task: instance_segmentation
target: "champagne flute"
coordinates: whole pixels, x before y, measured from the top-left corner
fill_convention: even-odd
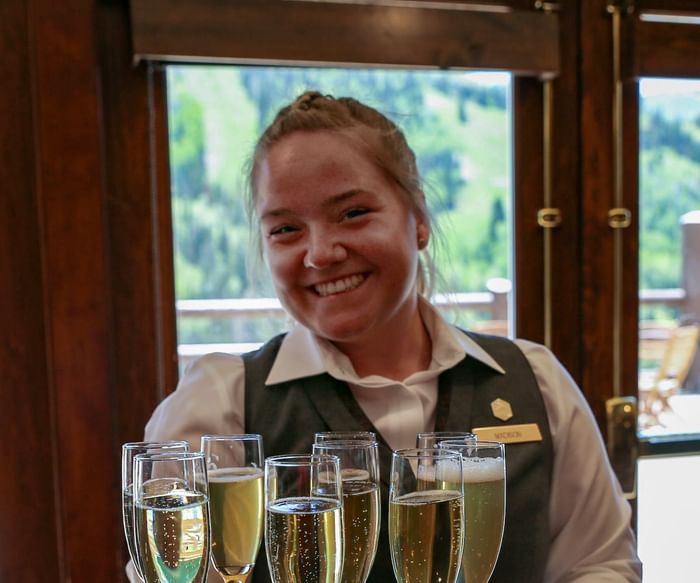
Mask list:
[[[149,453],[136,455],[133,462],[134,488],[134,521],[137,545],[136,552],[143,569],[144,581],[148,583],[202,583],[206,581],[210,551],[209,507],[205,458],[203,452],[172,452],[153,454]]]
[[[435,448],[400,449],[393,453],[389,497],[389,537],[391,558],[394,571],[398,583],[455,583],[459,572],[463,549],[464,531],[464,503],[462,478],[462,462],[460,452]]]
[[[265,545],[270,575],[274,583],[340,583],[343,559],[342,488],[339,457],[326,455],[283,455],[268,457],[265,461]]]
[[[477,437],[474,433],[458,431],[436,431],[434,432],[421,432],[417,434],[416,445],[417,448],[426,448],[437,447],[440,441],[448,440],[452,440],[456,441],[460,440],[473,442],[477,440]]]
[[[138,442],[127,442],[122,445],[121,473],[122,477],[122,511],[123,525],[129,554],[138,576],[143,580],[142,570],[136,551],[136,539],[133,524],[133,459],[136,455],[144,453],[163,453],[173,451],[187,451],[189,447],[188,441],[168,441],[162,442],[144,441]]]
[[[312,445],[314,454],[337,455],[340,461],[343,500],[344,552],[342,583],[364,583],[367,579],[376,554],[380,527],[380,480],[377,442],[362,440],[330,440]]]
[[[204,435],[201,439],[201,449],[206,458],[209,487],[209,502],[211,521],[211,540],[213,565],[226,583],[247,581],[251,574],[261,543],[264,518],[263,481],[263,449],[262,436],[255,434],[236,435]]]
[[[502,443],[486,441],[479,441],[472,443],[449,441],[439,442],[439,448],[447,450],[459,451],[463,459],[463,480],[464,484],[466,533],[462,566],[462,570],[465,583],[487,583],[492,575],[500,550],[504,528],[505,514],[505,449]]]
[[[334,440],[357,440],[375,442],[377,441],[376,433],[370,431],[352,430],[347,431],[338,431],[316,432],[314,438],[314,443],[321,443]]]

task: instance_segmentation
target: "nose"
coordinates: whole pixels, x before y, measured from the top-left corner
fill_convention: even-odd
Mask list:
[[[304,257],[304,267],[312,269],[323,269],[346,259],[347,255],[347,251],[342,243],[336,240],[327,232],[309,233],[307,248]]]

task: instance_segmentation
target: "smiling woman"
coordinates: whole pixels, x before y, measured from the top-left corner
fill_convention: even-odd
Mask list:
[[[311,85],[324,93],[347,92],[388,113],[387,118],[402,127],[415,152],[413,181],[419,171],[424,180],[426,201],[439,237],[431,237],[428,253],[419,254],[426,267],[434,260],[442,276],[436,281],[428,278],[426,289],[461,300],[448,302],[449,318],[468,328],[480,322],[498,321],[505,335],[509,318],[508,293],[491,295],[488,281],[496,277],[513,279],[509,251],[512,245],[510,141],[509,73],[454,71],[264,67],[186,67],[169,67],[169,83],[176,291],[179,302],[178,338],[182,366],[194,356],[213,350],[204,344],[219,343],[219,350],[237,353],[243,343],[259,342],[288,328],[283,311],[237,309],[242,303],[265,302],[276,293],[267,272],[261,265],[257,232],[250,245],[242,185],[252,142],[285,103]],[[370,136],[345,136],[361,150],[368,149]],[[391,175],[401,170],[388,155],[381,162]],[[226,298],[230,309],[213,309],[220,298]],[[405,190],[416,190],[408,184],[410,177],[403,176]]]
[[[186,439],[198,444],[201,434],[251,433],[262,434],[267,455],[309,452],[316,432],[347,430],[371,431],[377,435],[381,461],[383,513],[382,527],[386,530],[391,451],[413,447],[418,432],[486,430],[494,424],[493,401],[506,400],[514,413],[508,422],[536,429],[537,438],[520,439],[506,445],[508,505],[502,552],[492,581],[550,582],[574,579],[582,572],[595,578],[639,582],[639,563],[635,554],[629,507],[615,479],[590,410],[570,376],[547,348],[530,342],[461,331],[447,322],[420,292],[420,255],[431,242],[431,225],[413,153],[399,127],[380,112],[352,98],[327,96],[311,91],[282,108],[256,144],[250,176],[250,204],[277,295],[297,322],[288,333],[275,336],[256,351],[240,355],[210,354],[194,362],[171,395],[160,404],[146,427],[146,439]],[[390,560],[388,533],[384,529],[369,582],[387,581],[403,571]],[[253,582],[270,582],[265,561],[257,561]],[[594,515],[584,511],[591,503],[600,511]],[[445,582],[455,583],[456,571]]]
[[[418,252],[427,245],[429,226],[422,192],[414,186],[411,194],[398,185],[407,182],[403,176],[390,175],[371,160],[381,159],[385,151],[376,145],[387,132],[379,133],[360,150],[360,141],[351,139],[347,133],[362,123],[348,114],[361,104],[317,98],[319,116],[326,114],[326,120],[314,125],[332,127],[343,119],[335,110],[345,111],[344,130],[317,129],[300,131],[290,118],[295,115],[294,110],[280,116],[273,124],[286,129],[273,131],[275,142],[266,135],[260,141],[266,145],[257,151],[252,180],[255,207],[262,224],[263,247],[278,297],[295,319],[321,336],[336,343],[350,357],[358,373],[369,371],[392,378],[404,378],[430,364],[426,339],[416,346],[419,354],[402,356],[402,340],[424,338],[426,334],[417,311],[416,287],[419,269]],[[381,360],[368,365],[365,357],[351,358],[360,344],[364,355],[374,355]],[[389,353],[385,338],[394,338],[395,356]],[[389,127],[389,136],[397,135],[398,129]],[[296,103],[302,105],[309,95],[304,95]]]

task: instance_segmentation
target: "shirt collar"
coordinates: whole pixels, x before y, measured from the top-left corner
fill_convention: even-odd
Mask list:
[[[353,369],[349,359],[329,342],[318,337],[303,325],[296,324],[284,338],[266,381],[266,386],[325,373],[340,379],[352,382],[359,380]],[[468,356],[503,374],[504,370],[495,359],[464,333],[448,323],[428,301],[421,298],[419,306],[420,312],[433,343],[433,351],[431,368],[440,372],[452,367]]]

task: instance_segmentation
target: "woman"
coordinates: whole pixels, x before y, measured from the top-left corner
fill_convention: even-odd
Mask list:
[[[526,426],[529,431],[507,447],[507,514],[503,546],[492,582],[569,581],[641,581],[629,507],[612,472],[592,414],[571,378],[547,349],[534,343],[466,333],[448,324],[421,294],[427,289],[427,277],[421,257],[431,238],[431,226],[414,156],[401,131],[383,115],[351,98],[334,98],[309,91],[281,110],[256,144],[250,176],[251,208],[279,300],[297,323],[288,334],[273,339],[256,352],[242,356],[211,354],[193,363],[175,392],[160,404],[146,428],[146,440],[187,438],[196,448],[203,433],[262,433],[266,455],[309,451],[316,431],[363,429],[376,431],[380,439],[384,514],[380,545],[369,581],[393,581],[386,530],[386,495],[391,449],[414,446],[417,431]],[[269,580],[263,553],[258,558],[253,581]],[[493,406],[506,400],[511,415]]]

